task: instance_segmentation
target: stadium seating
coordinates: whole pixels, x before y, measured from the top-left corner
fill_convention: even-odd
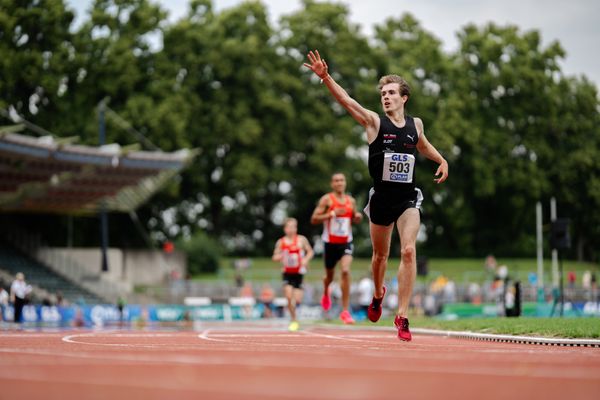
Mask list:
[[[60,292],[65,299],[72,303],[82,303],[93,304],[104,303],[106,302],[77,284],[51,270],[49,268],[4,242],[0,240],[0,269],[14,276],[18,272],[24,273],[26,278],[27,283],[44,289],[50,293],[55,294]]]

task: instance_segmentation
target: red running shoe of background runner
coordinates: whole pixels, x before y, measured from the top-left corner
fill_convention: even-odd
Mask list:
[[[349,311],[345,310],[340,314],[340,319],[346,324],[354,324],[355,322],[355,321],[352,317]]]
[[[331,301],[330,297],[326,294],[323,294],[321,301],[322,308],[326,311],[328,311],[331,307]]]

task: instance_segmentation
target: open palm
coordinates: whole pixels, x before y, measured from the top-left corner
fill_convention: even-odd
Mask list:
[[[327,76],[328,67],[324,59],[322,59],[317,49],[313,52],[311,50],[307,56],[310,63],[304,63],[304,65],[313,71],[317,75],[322,79]]]

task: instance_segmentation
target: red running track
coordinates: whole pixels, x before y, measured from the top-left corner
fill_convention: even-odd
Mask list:
[[[556,399],[567,400],[600,398],[600,348],[556,347],[474,341],[415,335],[411,343],[400,342],[391,329],[303,327],[300,332],[288,333],[283,325],[214,324],[201,326],[199,330],[124,330],[0,331],[0,399],[177,399],[461,399]]]

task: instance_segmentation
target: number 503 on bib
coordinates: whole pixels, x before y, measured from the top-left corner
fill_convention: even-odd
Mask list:
[[[384,158],[382,180],[384,181],[402,183],[412,183],[415,163],[415,158],[412,154],[398,153],[385,153]]]

